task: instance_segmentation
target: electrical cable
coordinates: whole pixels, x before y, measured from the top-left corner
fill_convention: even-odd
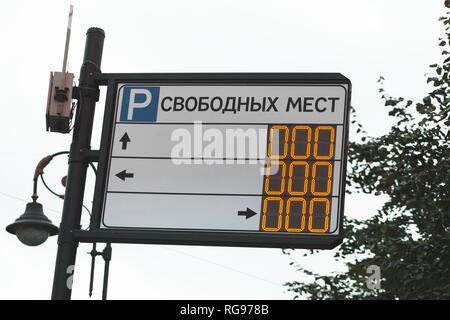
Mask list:
[[[0,195],[2,195],[11,199],[19,201],[26,203],[30,202],[29,201],[25,199],[17,197],[18,196],[11,195],[7,193],[3,192],[0,191]],[[61,215],[61,211],[60,210],[56,210],[48,207],[47,206],[43,206],[43,208],[47,211],[53,212],[51,213],[56,215],[55,216],[55,218],[57,213],[59,217]],[[86,220],[85,222],[87,223]]]
[[[44,172],[42,171],[39,175],[43,184],[48,191],[52,194],[56,196],[61,199],[64,199],[64,195],[63,194],[59,194],[52,190],[48,185],[45,180],[43,176]],[[52,159],[57,156],[71,153],[68,151],[61,151],[50,155],[51,160]],[[97,172],[96,167],[94,166],[92,162],[89,162],[90,167],[91,167],[95,174],[96,176]],[[91,212],[86,205],[82,204],[83,208],[88,212],[89,216],[92,216]],[[89,230],[89,226],[85,229],[81,229],[86,231]]]
[[[64,195],[62,195],[58,194],[51,189],[47,184],[44,179],[43,174],[40,174],[40,177],[42,182],[48,191],[59,198],[62,199],[64,198]]]
[[[47,184],[45,181],[44,177],[43,179],[43,174],[40,174],[40,176],[41,180],[48,191],[54,195],[61,199],[64,199],[64,195],[60,194],[58,194],[51,189]],[[83,208],[87,211],[90,217],[92,216],[91,212],[86,205],[82,204]],[[82,229],[82,230],[87,231],[89,230],[89,225],[86,229]],[[94,168],[93,168],[94,170],[96,169]]]
[[[214,262],[204,258],[199,257],[176,249],[163,246],[158,246],[164,249],[178,253],[195,259],[207,263],[215,265],[234,272],[239,273],[248,277],[250,277],[271,284],[275,286],[280,287],[280,284],[278,284],[274,282],[258,276],[236,269],[230,267],[219,263]]]
[[[187,256],[197,260],[223,268],[233,272],[239,273],[248,277],[250,277],[273,285],[278,287],[281,285],[271,281],[251,274],[225,265],[220,264],[210,260],[196,256],[192,254],[179,250],[162,246],[158,246],[164,249],[178,254]],[[2,195],[9,198],[27,203],[29,201],[0,191],[0,195]],[[43,207],[47,210],[56,213],[60,214],[62,212],[47,207]]]
[[[182,251],[171,248],[163,247],[165,246],[160,246],[161,248],[196,259],[203,262],[215,265],[221,267],[230,271],[236,272],[261,281],[264,281],[273,285],[279,286],[279,284],[263,278],[233,268],[202,258],[196,256]],[[43,172],[40,175],[41,180],[48,191],[59,198],[64,200],[64,195],[59,195],[48,186],[43,176]],[[26,200],[1,192],[2,195],[18,200],[22,201],[27,202]],[[68,151],[62,151],[51,155],[52,158],[63,154],[68,154]],[[89,162],[90,167],[91,167],[95,174],[97,174],[97,171],[95,167],[92,162]],[[82,204],[83,208],[87,211],[90,216],[92,216],[91,212],[88,207]],[[60,212],[52,209],[46,208],[48,210],[52,211],[56,213],[60,213]],[[88,227],[83,230],[89,230],[89,225]]]

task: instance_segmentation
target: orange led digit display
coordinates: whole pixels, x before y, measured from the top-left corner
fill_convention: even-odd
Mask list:
[[[331,190],[332,163],[328,162],[315,162],[313,165],[312,172],[312,176],[311,191],[313,195],[318,196],[326,196],[330,194]],[[319,167],[326,167],[327,172],[327,176],[325,177],[317,177],[318,166]],[[326,180],[326,189],[323,191],[317,191],[317,189],[316,185],[320,183],[317,182],[325,180]]]
[[[285,227],[286,231],[291,232],[301,232],[304,230],[305,226],[306,201],[304,198],[299,198],[292,197],[287,200],[286,209],[286,220]],[[292,203],[300,203],[301,205],[301,212],[299,209],[296,213],[293,209],[291,213],[292,206],[293,208]],[[296,223],[295,222],[294,218],[300,219],[300,221]],[[297,228],[291,226],[294,222],[297,226]]]
[[[281,229],[282,221],[283,204],[283,200],[279,197],[266,197],[268,198],[264,199],[263,208],[262,227],[264,231],[277,231]],[[268,212],[269,206],[269,202],[278,202],[278,214],[273,216],[273,212]],[[268,213],[272,213],[271,217],[275,216],[275,219],[277,223],[276,227],[271,227],[267,226],[267,215]],[[274,211],[271,207],[272,211]]]
[[[331,159],[333,157],[334,147],[334,137],[335,135],[334,128],[330,126],[318,126],[315,131],[314,148],[314,156],[316,159],[325,160]],[[320,155],[318,154],[320,149],[321,149],[321,145],[322,146],[326,147],[327,151],[327,155]],[[328,130],[329,132],[329,137],[326,137],[326,140],[319,140],[321,131],[325,136]]]
[[[312,130],[309,126],[295,126],[292,132],[291,156],[294,159],[305,159],[309,158],[310,154],[310,144],[311,140]],[[296,154],[296,149],[300,149],[299,152],[305,154]],[[297,139],[297,135],[298,135],[300,139]]]
[[[325,233],[330,232],[330,207],[331,207],[335,142],[335,127],[328,125],[272,125],[268,135],[268,147],[267,156],[271,159],[278,159],[269,161],[265,171],[261,223],[261,230],[268,232],[313,233]]]
[[[265,188],[265,192],[270,195],[280,195],[284,192],[285,182],[286,169],[286,165],[284,162],[280,161],[272,161],[268,163],[266,171]],[[274,184],[278,184],[279,182],[279,190],[269,190]],[[274,166],[275,164],[276,166],[277,173],[275,175],[271,170]],[[279,174],[281,168],[281,178]]]
[[[270,130],[269,138],[268,155],[270,158],[275,159],[282,159],[286,157],[288,148],[289,130],[287,126],[273,126]],[[283,135],[284,137],[283,150],[283,154],[272,154],[273,142],[273,138],[275,130],[278,130],[278,136],[280,136],[282,131],[284,131]],[[276,145],[280,146],[279,145],[281,139],[278,140]]]
[[[314,198],[310,201],[309,212],[309,216],[308,229],[310,232],[317,233],[323,233],[327,231],[328,230],[329,220],[330,203],[328,199],[326,198]],[[314,221],[316,217],[317,215],[319,218],[323,218],[323,227],[321,228],[314,228]],[[317,203],[325,203],[325,208],[324,212],[317,212],[319,211],[315,208]]]
[[[308,179],[309,165],[307,162],[303,161],[293,161],[290,165],[289,172],[288,191],[290,195],[304,195],[307,193],[308,187]],[[293,184],[293,177],[299,178],[304,181],[303,182],[303,189],[300,191],[295,191],[292,186]],[[303,167],[303,172],[304,172],[302,176],[295,176],[293,175],[295,167]]]

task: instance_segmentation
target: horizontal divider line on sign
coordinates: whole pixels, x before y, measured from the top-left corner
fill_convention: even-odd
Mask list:
[[[130,191],[107,191],[107,193],[118,194],[146,194],[169,195],[184,195],[215,196],[253,196],[270,197],[293,198],[301,197],[306,199],[319,198],[339,198],[339,196],[330,196],[332,195],[324,196],[311,196],[289,195],[279,195],[257,194],[232,194],[210,193],[194,193],[160,192],[152,192]]]
[[[338,125],[344,125],[344,123],[307,123],[298,122],[294,123],[279,122],[261,123],[239,123],[233,122],[235,123],[207,122],[202,122],[201,120],[197,120],[204,125],[231,125],[235,126],[244,125],[276,125],[280,124],[285,125]],[[126,121],[120,122],[122,121],[116,121],[115,124],[144,124],[149,125],[147,124],[156,125],[194,125],[196,122],[140,122]]]
[[[146,159],[167,160],[175,159],[179,160],[255,160],[253,161],[262,160],[266,160],[266,158],[201,158],[189,157],[191,158],[185,157],[150,157],[130,156],[111,156],[111,158],[116,158],[120,159],[124,158],[128,159],[132,158],[137,159]],[[275,159],[273,160],[277,160],[279,159]]]
[[[291,157],[289,158],[283,158],[279,159],[273,158],[269,159],[263,158],[198,158],[190,157],[192,158],[182,157],[150,157],[130,156],[111,156],[114,160],[115,158],[120,159],[144,159],[167,160],[174,160],[172,159],[181,160],[250,160],[257,161],[261,160],[280,161],[302,161],[309,162],[332,161],[341,161],[338,159],[333,159],[335,158],[327,159],[296,159]]]

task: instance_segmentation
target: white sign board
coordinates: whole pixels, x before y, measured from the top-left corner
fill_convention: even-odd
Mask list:
[[[310,237],[340,235],[340,230],[345,172],[345,159],[349,84],[257,84],[245,83],[229,84],[153,83],[118,83],[116,89],[114,121],[112,128],[100,229],[152,230],[179,230],[229,232],[243,232],[251,234],[297,235]]]

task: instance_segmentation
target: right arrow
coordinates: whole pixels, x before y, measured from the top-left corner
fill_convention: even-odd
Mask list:
[[[127,143],[131,141],[127,133],[128,132],[125,132],[121,139],[118,141],[122,142],[122,150],[126,150],[127,148]]]
[[[246,216],[246,219],[248,219],[252,217],[258,213],[254,211],[248,208],[247,207],[246,211],[238,211],[238,216]]]
[[[134,176],[134,174],[132,173],[127,173],[126,170],[124,170],[115,175],[122,180],[125,181],[126,178],[133,178]]]

